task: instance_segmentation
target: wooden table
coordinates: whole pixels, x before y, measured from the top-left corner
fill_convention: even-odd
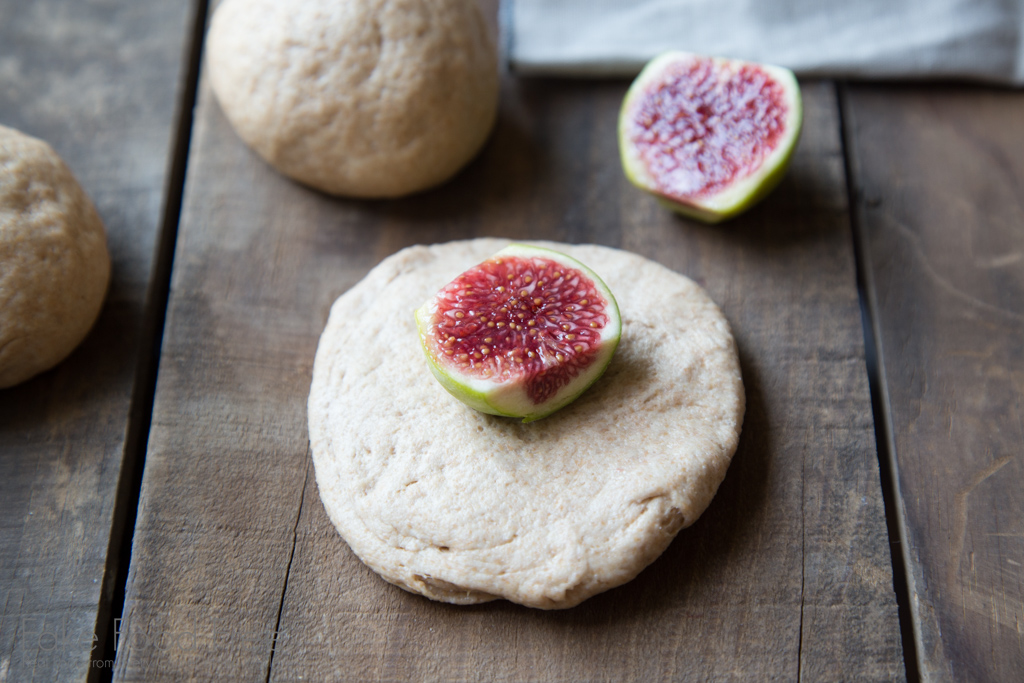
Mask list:
[[[835,680],[1024,681],[1024,94],[982,86],[804,83],[806,126],[792,169],[769,200],[725,226],[705,227],[668,214],[626,182],[619,170],[614,130],[625,83],[505,78],[498,126],[482,154],[445,187],[404,200],[365,202],[326,197],[278,176],[242,144],[229,127],[198,68],[207,4],[201,0],[0,0],[0,122],[49,140],[77,174],[106,221],[114,264],[113,286],[99,324],[80,349],[58,368],[0,396],[0,680],[538,680]],[[500,602],[465,609],[433,603],[383,583],[358,562],[325,518],[310,465],[304,410],[314,350],[330,304],[383,257],[405,246],[485,235],[599,243],[639,252],[699,281],[722,306],[737,336],[749,402],[741,443],[724,485],[706,514],[635,581],[562,613],[535,611]]]

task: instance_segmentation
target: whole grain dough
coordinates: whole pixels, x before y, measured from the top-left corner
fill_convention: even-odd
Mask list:
[[[281,173],[328,193],[358,197],[396,197],[432,187],[448,179],[476,154],[492,129],[498,102],[497,54],[476,0],[242,0],[224,0],[214,13],[207,43],[210,82],[225,114],[242,139]]]
[[[10,387],[58,364],[83,340],[99,314],[109,280],[110,264],[103,224],[95,208],[66,165],[47,143],[0,125],[0,388]]]
[[[466,605],[501,598],[537,608],[568,608],[595,594],[629,581],[663,552],[680,529],[693,523],[708,505],[721,482],[736,447],[744,410],[744,394],[735,344],[721,311],[694,282],[638,255],[602,247],[538,243],[577,258],[598,273],[616,296],[623,320],[622,341],[604,376],[575,402],[545,419],[529,424],[476,412],[449,395],[431,375],[419,341],[413,311],[455,276],[504,247],[506,240],[482,239],[406,249],[385,260],[334,304],[316,355],[308,409],[310,439],[319,493],[332,522],[357,555],[388,582],[438,600]]]

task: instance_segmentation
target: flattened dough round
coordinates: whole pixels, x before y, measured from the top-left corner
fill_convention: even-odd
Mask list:
[[[604,376],[575,402],[545,419],[529,424],[475,412],[448,394],[432,377],[418,339],[412,311],[455,276],[507,245],[506,240],[480,239],[404,250],[385,260],[334,304],[316,355],[308,407],[310,437],[319,492],[330,518],[356,554],[387,581],[437,600],[467,604],[501,598],[544,609],[570,607],[595,594],[628,581],[662,553],[679,530],[693,523],[708,505],[721,482],[736,447],[744,410],[744,394],[735,344],[721,311],[693,281],[637,255],[604,247],[538,243],[576,257],[599,274],[615,294],[623,319],[622,343]]]
[[[104,227],[90,200],[57,153],[45,142],[0,125],[0,388],[10,387],[58,364],[82,341],[97,318],[108,286],[110,264]]]
[[[475,155],[486,139],[496,117],[499,84],[496,51],[476,0],[224,0],[214,14],[206,46],[212,87],[228,119],[243,140],[279,171],[301,182],[333,194],[361,197],[395,197],[426,189],[449,178]]]

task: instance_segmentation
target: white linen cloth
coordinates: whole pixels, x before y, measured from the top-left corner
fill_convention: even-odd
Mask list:
[[[669,48],[787,66],[801,76],[828,76],[873,79],[967,79],[1015,85],[1024,85],[1024,0],[502,0],[501,15],[505,50],[513,69],[519,73],[603,76],[634,76],[646,61]]]

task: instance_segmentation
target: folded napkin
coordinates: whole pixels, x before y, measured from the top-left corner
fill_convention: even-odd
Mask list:
[[[513,69],[520,73],[604,76],[634,76],[649,58],[670,49],[746,59],[789,67],[800,75],[875,79],[920,78],[965,79],[1016,85],[1024,85],[1024,0],[502,0],[502,21],[505,49]]]

